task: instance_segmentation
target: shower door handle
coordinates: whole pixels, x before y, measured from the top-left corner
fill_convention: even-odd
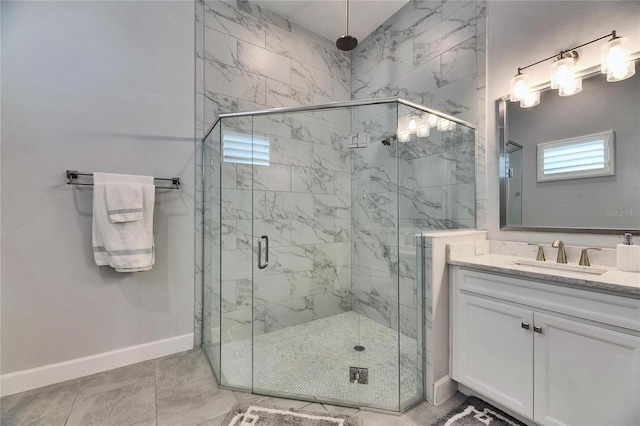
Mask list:
[[[263,269],[267,267],[268,266],[269,256],[269,243],[268,236],[266,235],[262,235],[259,240],[258,243],[258,267],[259,269]],[[262,259],[262,243],[263,239],[265,242],[265,263],[263,264],[261,263]]]

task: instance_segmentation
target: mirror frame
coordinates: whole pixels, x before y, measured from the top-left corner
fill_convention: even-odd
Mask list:
[[[623,232],[631,232],[635,234],[640,234],[640,228],[609,228],[587,227],[568,227],[536,226],[519,226],[507,225],[507,195],[506,191],[507,187],[507,180],[505,164],[506,149],[506,145],[508,141],[508,120],[506,112],[509,95],[506,95],[496,101],[497,105],[498,129],[499,151],[499,197],[500,231],[507,231],[559,232],[572,233],[607,234],[614,234],[618,235]],[[590,77],[600,72],[600,64],[584,70],[576,74],[579,77]],[[546,82],[531,88],[534,90],[546,90],[550,88],[550,82]],[[640,51],[631,55],[631,59],[636,61],[636,69],[640,64]],[[640,73],[640,69],[635,72]]]

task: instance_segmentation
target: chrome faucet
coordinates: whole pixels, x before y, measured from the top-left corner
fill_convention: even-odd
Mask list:
[[[558,248],[557,263],[562,263],[566,264],[567,262],[566,253],[564,243],[560,240],[555,240],[552,244],[553,249],[554,248]]]
[[[546,261],[543,246],[542,244],[529,243],[529,245],[534,245],[538,247],[536,259],[536,261]]]
[[[581,266],[591,266],[590,261],[588,255],[588,250],[601,250],[600,248],[596,248],[590,247],[592,248],[586,248],[582,250],[580,259],[579,264]]]

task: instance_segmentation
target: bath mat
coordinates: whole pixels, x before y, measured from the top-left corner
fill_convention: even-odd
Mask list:
[[[265,406],[254,404],[239,403],[234,406],[220,426],[362,426],[361,419],[350,416],[328,413],[307,412],[303,409],[299,410],[286,409],[269,406]]]
[[[525,424],[487,403],[475,397],[470,397],[436,422],[433,426],[526,426]]]

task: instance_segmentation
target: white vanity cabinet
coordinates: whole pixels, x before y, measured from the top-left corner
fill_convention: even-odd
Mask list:
[[[601,293],[515,277],[452,267],[452,377],[461,384],[543,425],[595,425],[599,426],[640,425],[640,299]]]

